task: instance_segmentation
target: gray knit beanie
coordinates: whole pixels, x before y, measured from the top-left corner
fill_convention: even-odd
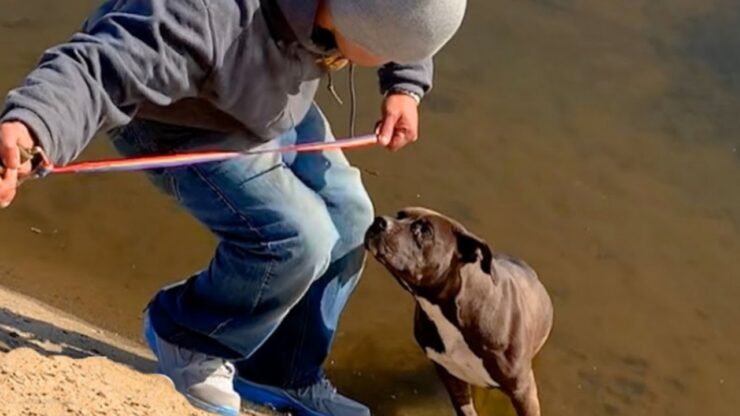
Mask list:
[[[362,47],[374,55],[400,63],[412,63],[433,56],[449,41],[461,25],[466,7],[466,0],[328,0],[329,9],[338,31],[346,38]]]

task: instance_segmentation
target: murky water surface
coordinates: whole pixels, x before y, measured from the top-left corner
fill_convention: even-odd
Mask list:
[[[427,205],[455,216],[487,239],[497,249],[524,257],[537,269],[554,298],[557,325],[536,367],[545,415],[736,415],[740,406],[740,301],[740,3],[736,0],[590,0],[473,1],[464,28],[437,61],[436,89],[423,106],[422,140],[411,149],[392,155],[380,150],[359,151],[349,156],[357,164],[379,174],[365,179],[380,212],[389,212],[410,204]],[[159,286],[188,274],[207,262],[215,240],[135,174],[51,178],[24,186],[21,199],[1,216],[0,283],[34,295],[125,335],[137,338],[141,308]],[[372,261],[343,323],[329,371],[343,390],[370,404],[378,415],[450,415],[447,399],[430,366],[411,339],[412,300]],[[3,0],[0,6],[0,87],[4,92],[20,80],[46,46],[65,39],[97,1]],[[372,72],[362,72],[360,125],[367,131],[375,121],[378,98]],[[506,399],[500,393],[480,393],[477,398],[483,414],[514,415]],[[340,134],[346,130],[346,112],[322,94],[321,100]],[[113,155],[103,138],[85,152],[86,159]]]

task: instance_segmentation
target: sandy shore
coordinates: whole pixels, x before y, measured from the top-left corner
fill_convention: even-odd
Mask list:
[[[0,404],[0,416],[94,415],[149,416],[198,416],[208,414],[192,408],[184,398],[175,392],[169,380],[153,373],[155,366],[154,358],[150,352],[134,342],[104,331],[60,311],[25,296],[0,287]],[[244,415],[257,416],[267,414],[244,409]]]

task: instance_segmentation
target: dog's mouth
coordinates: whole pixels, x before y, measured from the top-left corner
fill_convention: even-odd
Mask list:
[[[382,239],[382,231],[374,224],[367,229],[364,238],[364,245],[366,249],[374,255],[378,254],[380,242]]]
[[[407,291],[412,294],[416,293],[409,284],[397,270],[392,265],[387,256],[387,255],[392,252],[387,246],[383,234],[369,230],[365,237],[364,244],[367,251],[371,253],[376,260],[389,271],[395,280]]]
[[[372,229],[370,229],[366,234],[364,241],[364,245],[367,251],[381,264],[387,268],[389,268],[390,264],[386,256],[391,252],[386,245],[383,233]]]
[[[365,249],[373,255],[377,259],[382,256],[382,251],[381,237],[372,231],[368,231],[365,236],[364,243]]]

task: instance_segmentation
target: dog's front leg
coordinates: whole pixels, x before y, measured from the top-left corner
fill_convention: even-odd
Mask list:
[[[518,416],[540,416],[540,406],[535,378],[532,369],[528,373],[515,382],[517,383],[509,394]]]
[[[477,416],[477,413],[474,407],[470,385],[452,375],[443,367],[435,363],[436,370],[450,397],[457,416]]]

